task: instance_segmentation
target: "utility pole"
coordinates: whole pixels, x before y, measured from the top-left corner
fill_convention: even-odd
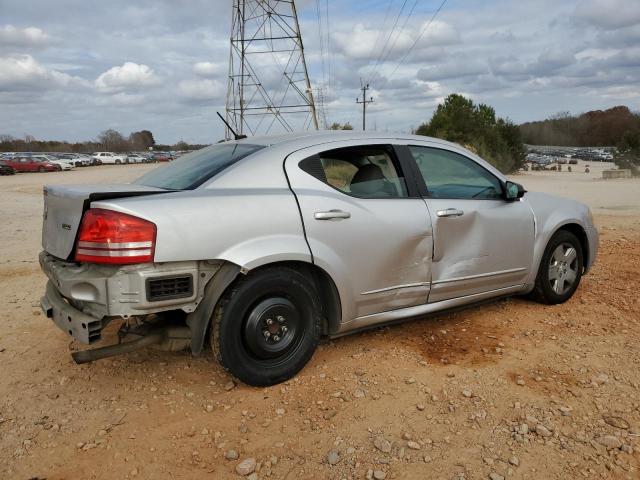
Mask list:
[[[236,133],[249,135],[268,134],[273,129],[288,132],[308,127],[318,130],[318,119],[311,85],[307,69],[295,0],[233,0],[226,109],[226,120]],[[231,131],[227,128],[226,138],[231,138]]]
[[[366,107],[368,103],[373,103],[373,99],[371,96],[369,100],[366,99],[366,93],[368,89],[369,91],[369,84],[365,84],[367,85],[362,86],[362,101],[360,101],[357,97],[356,102],[358,104],[362,104],[363,108],[362,119],[363,131],[367,130],[366,129]]]

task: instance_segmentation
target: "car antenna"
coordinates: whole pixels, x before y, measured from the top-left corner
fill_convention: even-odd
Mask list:
[[[242,134],[237,134],[231,127],[228,123],[222,116],[219,112],[216,112],[218,116],[234,136],[235,140],[238,140],[247,138],[247,136]]]

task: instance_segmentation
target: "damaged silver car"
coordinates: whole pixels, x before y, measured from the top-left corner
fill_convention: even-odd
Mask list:
[[[346,132],[324,132],[244,139],[213,145],[153,170],[130,185],[45,186],[44,194],[44,223],[40,263],[49,280],[42,302],[43,311],[64,331],[85,345],[100,342],[105,325],[119,321],[119,343],[72,353],[76,362],[83,363],[153,345],[172,350],[188,348],[197,356],[208,343],[223,366],[239,379],[251,385],[271,385],[292,377],[309,361],[321,337],[332,337],[504,296],[525,295],[552,305],[570,299],[597,256],[598,238],[589,209],[579,202],[526,191],[469,150],[441,140],[420,136]]]

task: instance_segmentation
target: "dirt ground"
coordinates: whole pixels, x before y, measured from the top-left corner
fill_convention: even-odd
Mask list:
[[[542,190],[587,201],[593,209],[602,235],[598,261],[568,304],[544,306],[516,297],[452,314],[423,319],[323,343],[306,368],[295,379],[273,388],[253,388],[232,382],[209,354],[194,359],[188,353],[167,353],[150,350],[80,366],[73,364],[69,352],[77,346],[40,313],[39,302],[46,281],[38,266],[43,183],[120,182],[135,178],[153,165],[91,167],[70,172],[0,177],[0,470],[1,479],[239,478],[236,468],[242,461],[251,479],[502,479],[639,478],[640,436],[640,180],[598,180],[603,165],[593,166],[586,175],[582,164],[571,172],[536,172],[513,177],[531,190]]]

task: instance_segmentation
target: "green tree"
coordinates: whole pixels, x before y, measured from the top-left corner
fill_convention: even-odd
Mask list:
[[[179,140],[173,147],[173,149],[179,151],[185,151],[189,149],[189,144],[182,140]]]
[[[129,143],[121,133],[113,129],[109,129],[102,132],[101,133],[98,138],[98,142],[102,145],[103,149],[107,151],[120,152],[127,151],[131,145]]]
[[[152,147],[156,144],[152,133],[148,130],[143,130],[136,132],[132,132],[129,137],[129,141],[131,142],[133,149],[138,150],[146,150],[150,147]]]
[[[630,169],[634,176],[640,176],[640,129],[636,130],[625,132],[617,147],[617,151],[614,157],[614,161],[617,166],[622,169]]]
[[[504,172],[510,172],[519,168],[524,164],[525,152],[524,147],[518,127],[508,120],[496,118],[495,110],[490,106],[485,104],[476,104],[470,99],[458,94],[451,94],[436,109],[430,121],[422,124],[416,129],[416,134],[431,136],[458,143],[472,150]]]

